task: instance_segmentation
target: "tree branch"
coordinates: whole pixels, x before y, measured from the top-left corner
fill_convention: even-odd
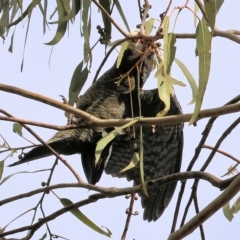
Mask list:
[[[240,39],[239,35],[240,35],[238,30],[234,30],[234,29],[224,31],[219,29],[215,27],[213,37],[221,37],[226,38],[235,42],[239,44],[240,44]],[[194,39],[196,38],[196,34],[194,33],[174,33],[178,39],[192,39],[190,38]]]
[[[218,149],[217,148],[217,152],[231,159],[239,164],[240,164],[240,160],[232,155],[222,150]],[[214,147],[209,145],[204,144],[202,148],[211,149],[209,150],[214,150]]]
[[[136,194],[134,193],[130,195],[127,195],[130,196],[131,197],[129,207],[126,211],[127,217],[125,224],[125,225],[122,236],[121,235],[121,240],[126,240],[127,231],[128,231],[130,223],[131,217],[133,214],[133,208],[134,202],[137,198]],[[135,214],[133,215],[139,215],[137,214],[139,213]],[[126,197],[127,199],[128,197],[126,196]]]
[[[30,230],[29,235],[27,239],[34,234],[34,232],[47,222],[51,221],[63,214],[73,209],[78,208],[91,203],[98,201],[98,200],[110,197],[110,198],[142,191],[142,186],[140,185],[128,188],[100,188],[96,186],[89,184],[74,183],[70,184],[59,184],[39,189],[30,192],[36,194],[40,192],[47,191],[61,187],[81,187],[86,188],[90,190],[96,190],[94,191],[102,190],[106,194],[100,193],[94,194],[89,196],[88,199],[83,200],[70,205],[59,210],[41,219],[35,224],[8,231],[0,234],[0,237],[28,230]],[[216,177],[211,174],[203,172],[185,172],[183,173],[178,173],[168,176],[154,180],[146,182],[147,187],[150,188],[170,183],[170,182],[196,178],[202,179],[210,182],[212,185],[221,189],[224,188],[230,184],[232,185],[231,182],[236,182],[234,179],[236,178],[240,180],[239,174],[233,177],[226,180],[222,180]],[[4,200],[0,201],[0,206],[9,202],[9,198]],[[25,194],[21,194],[17,196],[19,200]],[[34,194],[29,193],[23,197],[28,197]],[[238,188],[240,188],[240,184],[239,184]]]
[[[199,156],[202,149],[202,147],[206,141],[207,138],[210,132],[217,117],[214,117],[210,118],[202,134],[203,135],[196,149],[195,148],[195,153],[187,168],[187,171],[191,171],[191,170],[193,166],[197,160]],[[183,195],[185,190],[186,182],[187,181],[183,181],[180,189],[178,199],[176,205],[173,221],[171,231],[171,233],[175,231],[177,220],[180,208]],[[225,106],[230,104],[234,104],[240,101],[240,95],[238,95],[226,103]]]
[[[0,206],[15,200],[34,195],[44,191],[47,191],[58,188],[73,187],[80,187],[92,190],[99,191],[103,192],[91,195],[86,199],[70,205],[59,210],[41,219],[35,224],[8,231],[0,234],[0,237],[28,230],[30,230],[27,240],[34,234],[34,232],[47,222],[48,222],[73,209],[98,201],[98,200],[110,197],[110,198],[142,191],[142,185],[140,185],[128,188],[103,188],[89,184],[83,183],[74,183],[70,184],[59,184],[39,189],[33,191],[0,201]],[[146,182],[146,186],[149,188],[155,187],[175,181],[180,181],[188,179],[195,179],[193,178],[202,179],[208,181],[214,186],[220,188],[220,189],[224,188],[233,182],[236,177],[240,181],[240,177],[237,175],[233,177],[226,180],[222,180],[218,178],[211,174],[203,172],[184,172],[182,173],[178,173],[168,176],[154,180]],[[240,189],[240,184],[238,186]]]
[[[63,183],[49,186],[41,188],[25,193],[20,194],[6,199],[0,200],[0,206],[4,205],[11,202],[38,194],[42,192],[48,192],[51,190],[62,188],[82,188],[95,191],[100,193],[104,195],[109,198],[133,193],[142,191],[142,185],[132,186],[134,187],[121,188],[117,188],[113,187],[107,188],[90,184],[88,183],[83,182],[79,183]],[[188,179],[201,179],[207,181],[215,187],[220,189],[224,189],[235,179],[237,175],[232,177],[225,180],[222,180],[213,175],[209,173],[198,171],[194,171],[190,172],[183,172],[177,173],[167,176],[149,181],[146,182],[146,187],[151,188],[167,184],[171,182],[187,180]]]
[[[204,222],[228,202],[239,192],[240,188],[240,175],[237,175],[239,176],[235,179],[233,181],[227,189],[201,211],[188,222],[178,230],[173,233],[169,236],[168,240],[177,240],[182,239],[191,233]]]
[[[65,130],[75,129],[79,128],[78,126],[74,125],[59,126],[45,123],[39,122],[28,120],[12,117],[10,117],[0,116],[0,120],[12,122],[17,122],[21,124],[28,124],[34,126],[42,127],[44,128],[56,130],[60,131]],[[0,109],[0,112],[2,113],[6,112],[2,109]]]
[[[27,91],[23,89],[8,85],[0,84],[0,90],[7,92],[13,93],[27,98],[32,99],[68,112],[73,114],[87,121],[79,124],[78,127],[111,127],[122,126],[132,120],[131,118],[125,119],[112,119],[104,120],[100,119],[81,110],[47,97],[39,94]],[[162,125],[173,124],[183,122],[188,122],[191,118],[192,114],[183,114],[179,115],[155,118],[144,118],[139,120],[135,125],[140,126]],[[208,109],[200,111],[199,115],[197,119],[198,120],[209,117],[216,117],[222,115],[238,112],[240,111],[240,102],[235,104],[229,105],[216,108]]]
[[[231,132],[240,122],[240,117],[239,117],[226,129],[217,142],[209,156],[205,162],[200,170],[201,171],[205,171],[208,166],[212,160],[215,154],[223,141]],[[190,206],[198,186],[199,180],[196,179],[193,184],[192,189],[192,193],[187,204],[187,206],[184,212],[184,213],[181,224],[182,227],[184,223],[187,215],[188,210]]]
[[[52,148],[44,141],[30,128],[27,125],[23,124],[21,125],[30,133],[40,142],[45,146],[60,160],[61,160],[61,161],[73,174],[76,178],[78,182],[82,182],[82,180],[80,176],[70,164],[62,157]],[[12,115],[5,111],[4,110],[4,114],[5,114],[9,117],[13,117]]]

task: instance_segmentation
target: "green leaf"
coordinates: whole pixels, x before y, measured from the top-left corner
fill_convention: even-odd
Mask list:
[[[47,19],[47,3],[49,2],[45,1],[44,2],[44,6],[42,6],[41,2],[38,4],[40,5],[38,5],[43,17],[43,34],[45,34],[46,30],[46,26],[48,26]]]
[[[89,72],[86,66],[82,71],[83,61],[80,63],[79,63],[74,72],[72,77],[69,89],[69,105],[73,106],[74,102],[77,102],[78,98],[78,96],[88,77],[88,74]]]
[[[18,0],[16,1],[20,9],[22,9],[22,1],[24,0]]]
[[[166,76],[164,72],[164,66],[162,62],[160,62],[159,66],[158,64],[158,69],[154,77],[156,77],[157,78],[158,92],[160,98],[164,103],[164,109],[156,115],[158,116],[156,117],[161,117],[166,115],[170,108],[170,94],[171,92],[169,90],[171,86],[172,85],[168,83],[170,82],[164,81],[165,76]]]
[[[229,201],[228,203],[224,205],[222,209],[223,209],[224,216],[231,222],[234,217],[230,209]]]
[[[25,51],[27,40],[27,38],[29,30],[30,23],[31,17],[32,8],[29,9],[30,12],[28,21],[27,26],[26,33],[24,41],[24,47],[22,60],[21,67],[21,73],[23,71],[24,59]],[[33,1],[34,3],[34,0]]]
[[[144,169],[143,154],[143,139],[142,130],[142,126],[140,126],[140,142],[139,149],[140,165],[140,174],[142,186],[144,194],[148,197],[148,194],[146,184],[144,180]]]
[[[154,25],[154,20],[155,19],[151,18],[147,21],[146,21],[144,25],[145,29],[146,35],[150,35],[153,29]]]
[[[0,180],[1,180],[4,168],[4,161],[0,161]]]
[[[130,27],[129,29],[128,23],[126,19],[121,6],[118,0],[113,1],[115,2],[115,5],[124,23],[128,31],[130,32]]]
[[[111,38],[111,22],[104,12],[100,9],[102,16],[103,21],[106,34],[106,40],[105,38],[106,42],[106,46],[108,44]],[[110,6],[110,1],[108,0],[99,0],[99,4],[104,8],[109,15],[111,15]]]
[[[130,169],[135,167],[139,163],[140,157],[139,158],[139,153],[135,152],[134,151],[132,158],[130,162],[125,168],[120,171],[120,173],[124,172]]]
[[[196,2],[194,0],[194,24],[195,28],[197,24],[197,19],[198,21],[197,17],[197,13],[199,10],[199,8]]]
[[[167,51],[167,57],[168,55],[166,65],[167,68],[166,71],[167,74],[170,74],[172,64],[175,58],[176,51],[176,47],[174,46],[176,42],[176,38],[175,34],[171,33],[170,33],[168,37],[168,42],[166,47],[168,48],[164,49]],[[165,46],[165,43],[164,44]]]
[[[164,68],[163,67],[164,73],[170,75],[171,67],[175,57],[176,51],[176,47],[174,46],[176,42],[176,38],[175,34],[172,33],[168,34],[169,26],[169,17],[165,17],[164,19],[163,26],[164,44],[163,48],[164,54],[164,61],[162,61]]]
[[[65,33],[67,28],[67,21],[63,21],[58,23],[57,31],[56,31],[55,35],[51,41],[47,43],[44,44],[48,45],[54,45],[58,43],[61,40]],[[64,18],[67,14],[64,8],[62,0],[56,0],[57,2],[58,18],[59,21]]]
[[[235,214],[238,213],[239,209],[240,211],[240,199],[238,196],[237,200],[236,200],[231,208],[231,213]]]
[[[175,58],[175,62],[176,62],[178,66],[181,70],[185,76],[188,81],[192,91],[192,99],[190,103],[188,104],[192,104],[196,102],[196,98],[198,89],[196,82],[194,78],[190,72],[187,68],[179,59]]]
[[[216,0],[204,0],[204,4],[205,10],[208,20],[209,25],[211,28],[213,32],[214,30],[215,25],[216,13],[217,13],[216,6]]]
[[[81,1],[79,0],[74,0],[72,3],[72,10],[74,14],[74,16],[76,16],[80,10],[81,8]]]
[[[211,57],[211,40],[212,38],[207,26],[202,22],[200,21],[198,25],[196,30],[196,34],[197,50],[199,58],[199,84],[198,91],[196,99],[196,102],[193,115],[189,123],[189,125],[190,125],[195,122],[199,114],[201,107],[206,88],[208,81],[210,71]]]
[[[0,11],[2,8],[2,12],[0,20],[0,36],[2,36],[2,38],[6,38],[3,36],[9,24],[9,20],[10,8],[11,8],[9,3],[8,1],[4,1],[4,3],[2,0],[2,4],[0,1]]]
[[[108,144],[117,136],[118,132],[134,124],[140,120],[141,118],[142,117],[138,117],[136,118],[135,118],[126,124],[122,126],[117,128],[111,132],[109,133],[104,137],[100,139],[97,143],[96,149],[95,152],[95,165],[97,164],[100,158],[101,154],[103,150],[106,146]]]
[[[108,237],[111,237],[112,233],[111,232],[108,228],[106,233],[105,231],[104,231],[100,228],[88,218],[78,209],[77,208],[75,209],[70,210],[71,213],[81,221],[89,227],[95,231]],[[68,199],[64,198],[60,198],[59,200],[65,207],[74,204]]]
[[[35,173],[39,172],[48,171],[48,169],[46,170],[40,170],[29,172],[30,171],[25,171],[19,172],[9,175],[2,179],[2,181],[0,182],[0,186],[1,185],[5,182],[10,178],[14,176],[15,175],[25,173]]]
[[[37,3],[38,5],[41,0],[33,0],[28,6],[26,10],[22,13],[20,17],[9,25],[8,28],[12,27],[10,26],[16,25],[23,20],[26,16],[30,16],[34,7],[36,7]]]
[[[167,65],[169,56],[168,54],[169,54],[168,48],[169,48],[168,44],[169,44],[168,40],[168,36],[169,22],[169,17],[167,16],[165,16],[163,23],[163,31],[164,47],[163,45],[164,59],[163,63],[164,67],[164,68],[165,73],[167,69]]]
[[[216,9],[217,13],[218,13],[224,1],[225,0],[216,0]]]
[[[16,28],[15,28],[11,37],[10,46],[9,45],[8,51],[12,53],[13,51],[13,43],[15,31]]]
[[[168,82],[163,82],[160,80],[158,80],[158,91],[160,99],[164,102],[164,109],[157,114],[157,117],[161,117],[165,116],[168,112],[170,108],[170,96],[172,92],[171,87],[172,89],[172,85]]]
[[[78,0],[72,1],[72,5],[73,9],[71,9],[70,2],[70,0],[62,0],[64,10],[65,10],[66,15],[57,21],[53,21],[48,23],[51,24],[57,24],[62,23],[66,21],[68,21],[75,18],[76,15],[79,11],[81,6],[80,5],[80,1]]]
[[[68,15],[72,15],[72,10],[70,4],[70,0],[62,0],[63,6],[65,11]]]
[[[40,240],[44,240],[47,236],[47,232],[39,239]]]
[[[169,75],[164,73],[164,71],[162,67],[160,67],[156,72],[154,76],[155,77],[160,80],[164,82],[168,82],[168,83],[180,86],[184,86],[182,87],[187,86],[184,83],[174,78]]]
[[[116,68],[120,68],[119,67],[121,63],[124,52],[128,47],[129,46],[129,42],[127,41],[126,41],[122,43],[119,54],[117,59],[117,63]]]
[[[14,123],[13,126],[13,132],[18,134],[18,135],[22,137],[23,136],[22,131],[22,125],[21,125],[18,123]]]
[[[83,1],[82,20],[83,24],[82,25],[82,35],[84,38],[84,60],[87,62],[90,51],[90,45],[89,41],[91,28],[91,18],[89,16],[89,12],[91,1]]]
[[[168,112],[170,108],[170,95],[174,95],[172,85],[173,84],[181,86],[185,86],[185,84],[178,80],[165,73],[164,68],[164,66],[162,62],[160,62],[159,66],[158,64],[158,69],[155,74],[154,77],[158,78],[157,79],[158,87],[158,91],[160,99],[164,102],[164,109],[157,114],[157,117],[161,117],[166,115]]]

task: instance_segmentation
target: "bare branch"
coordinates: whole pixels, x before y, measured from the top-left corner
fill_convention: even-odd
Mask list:
[[[221,37],[226,38],[235,42],[239,44],[240,44],[240,39],[239,35],[240,35],[238,30],[230,29],[232,30],[225,30],[227,31],[220,30],[215,27],[213,37]],[[175,32],[176,38],[181,39],[195,39],[196,37],[195,33],[176,33]]]
[[[122,240],[126,240],[127,231],[128,231],[131,218],[133,211],[133,207],[136,196],[134,192],[132,195],[131,193],[131,197],[129,207],[126,211],[127,217],[123,233],[121,239]]]
[[[82,180],[80,176],[70,164],[63,158],[53,149],[45,142],[30,128],[27,125],[23,124],[21,125],[30,133],[40,142],[50,150],[51,150],[54,155],[60,160],[61,160],[66,167],[71,171],[76,178],[78,182],[82,182]],[[4,114],[5,114],[9,117],[13,117],[13,116],[5,111],[4,110]]]
[[[198,204],[197,193],[195,193],[194,200],[194,204],[196,213],[198,214],[199,212],[199,208]],[[204,231],[202,223],[199,227],[200,231],[201,239],[204,240],[205,240],[205,236]]]
[[[61,187],[81,187],[86,188],[90,190],[103,190],[107,194],[100,193],[94,194],[89,196],[88,199],[83,200],[63,208],[46,217],[41,219],[35,224],[8,231],[0,234],[0,238],[1,237],[23,231],[30,230],[29,234],[27,239],[34,234],[35,231],[41,227],[45,223],[53,220],[59,216],[73,209],[78,208],[105,198],[110,197],[110,198],[128,194],[131,193],[142,191],[142,186],[140,185],[129,188],[102,188],[90,184],[75,183],[71,184],[59,184],[35,190],[30,192],[36,194],[40,192],[47,191]],[[197,178],[209,181],[212,185],[221,189],[227,186],[232,182],[237,182],[233,179],[238,178],[240,183],[240,177],[237,175],[233,177],[226,180],[222,180],[216,177],[211,174],[203,172],[185,172],[183,173],[178,173],[168,176],[154,180],[146,182],[147,187],[150,188],[158,186],[169,183],[175,181]],[[4,199],[6,200],[0,201],[0,206],[9,202],[9,199]],[[28,197],[32,195],[29,191],[24,197]],[[21,194],[17,196],[19,200],[25,194]],[[238,182],[239,186],[240,189],[240,184]]]
[[[78,128],[80,128],[75,125],[73,125],[59,126],[45,123],[33,121],[29,120],[21,119],[13,117],[10,117],[0,116],[0,120],[12,122],[17,122],[21,124],[29,124],[29,125],[41,127],[49,129],[58,130],[58,131],[74,129]],[[6,112],[4,110],[0,109],[0,112],[2,113]]]
[[[222,150],[218,149],[217,148],[217,152],[227,157],[231,158],[231,159],[239,164],[240,164],[240,160],[232,155]],[[204,148],[212,150],[214,149],[214,147],[209,145],[204,144],[202,148]]]
[[[208,205],[188,222],[178,230],[173,233],[169,236],[168,240],[177,240],[182,239],[188,235],[192,232],[198,227],[215,213],[228,202],[239,192],[240,188],[240,175],[238,175],[238,176],[223,193]]]
[[[226,129],[217,142],[209,156],[205,162],[200,170],[201,171],[205,171],[205,170],[208,166],[212,160],[215,154],[223,141],[231,132],[240,122],[240,117],[237,119]],[[184,212],[184,213],[182,220],[181,225],[182,227],[184,223],[188,212],[188,210],[190,206],[198,186],[199,180],[195,180],[192,187],[192,193],[187,204],[187,206]]]
[[[82,188],[95,191],[100,193],[104,195],[109,198],[123,195],[130,194],[142,191],[142,185],[132,186],[134,187],[121,188],[117,188],[113,187],[107,188],[90,184],[83,182],[77,183],[63,183],[49,186],[41,188],[25,193],[20,194],[6,199],[0,200],[0,207],[8,203],[24,198],[32,196],[38,194],[42,192],[47,192],[51,190],[62,188]],[[160,178],[149,181],[146,182],[146,187],[151,188],[167,184],[171,182],[187,180],[188,179],[200,179],[205,180],[211,183],[215,187],[220,189],[224,189],[235,179],[237,175],[234,176],[225,180],[222,180],[213,175],[209,173],[198,171],[194,171],[190,172],[182,172],[174,174]]]
[[[196,149],[195,148],[195,153],[193,157],[188,166],[187,171],[191,171],[191,170],[193,166],[197,160],[199,156],[203,146],[210,132],[217,117],[212,117],[208,122],[202,134],[203,135]],[[183,195],[185,190],[186,182],[187,181],[183,181],[181,187],[176,205],[173,221],[171,231],[171,233],[175,231],[177,220],[180,208]],[[240,95],[238,95],[225,104],[225,105],[234,104],[240,101]]]
[[[140,185],[128,188],[103,188],[89,184],[83,183],[74,183],[70,184],[59,184],[39,189],[7,199],[0,201],[0,206],[12,201],[26,197],[28,197],[38,193],[47,191],[58,188],[73,187],[82,187],[91,190],[100,191],[104,192],[91,195],[86,199],[73,204],[63,208],[46,217],[41,219],[35,224],[8,231],[0,234],[0,238],[1,237],[23,231],[30,230],[28,235],[26,239],[30,239],[34,232],[38,229],[44,224],[71,210],[97,201],[105,198],[110,197],[110,198],[142,191],[142,186]],[[236,177],[240,181],[239,174],[233,177],[226,180],[222,180],[218,178],[211,174],[203,172],[185,172],[183,173],[178,173],[168,176],[154,180],[146,182],[146,186],[149,188],[155,187],[175,181],[180,181],[188,179],[195,179],[193,178],[202,179],[208,181],[214,186],[220,188],[220,189],[224,188],[233,182]],[[239,186],[240,189],[240,183]]]
[[[111,127],[122,126],[132,120],[131,118],[123,119],[113,119],[103,120],[96,117],[79,109],[72,107],[68,105],[42,95],[27,91],[23,89],[8,85],[0,84],[0,90],[7,92],[13,93],[27,98],[42,102],[48,105],[53,106],[62,110],[66,111],[75,115],[82,118],[88,122],[80,123],[78,127]],[[173,124],[183,122],[188,122],[191,118],[192,114],[183,114],[179,115],[165,117],[153,118],[144,118],[139,120],[135,125],[138,126],[161,125]],[[234,104],[200,111],[199,115],[197,119],[198,120],[209,117],[219,117],[217,116],[233,113],[240,111],[240,103]]]

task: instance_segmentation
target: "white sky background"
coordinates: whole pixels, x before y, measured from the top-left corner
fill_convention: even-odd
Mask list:
[[[5,42],[0,48],[0,70],[2,83],[19,87],[61,101],[60,95],[68,96],[68,89],[73,72],[78,63],[83,60],[83,40],[80,36],[79,25],[79,15],[77,15],[75,24],[70,26],[69,32],[54,48],[51,59],[50,68],[48,64],[51,47],[42,44],[51,40],[55,33],[56,25],[49,25],[51,29],[43,37],[42,28],[42,19],[38,6],[33,13],[26,47],[23,73],[20,72],[23,51],[24,39],[27,24],[17,26],[14,42],[13,54],[8,52],[11,34],[7,38]],[[234,97],[239,94],[239,82],[240,70],[238,62],[240,51],[238,44],[229,40],[220,38],[214,38],[212,49],[212,62],[210,78],[202,109],[221,106]],[[36,101],[30,100],[17,95],[0,92],[0,108],[4,109],[16,117],[41,122],[58,125],[65,125],[67,121],[62,111]],[[120,239],[125,224],[126,216],[125,211],[130,202],[123,197],[113,199],[105,199],[81,208],[81,211],[99,226],[105,226],[113,232],[112,239]],[[149,223],[142,220],[142,211],[140,200],[135,202],[134,209],[141,213],[136,217],[132,217],[127,239],[146,240],[167,239],[171,226],[180,184],[179,183],[172,201],[160,219],[156,222]],[[83,224],[69,212],[48,223],[53,233],[71,239],[103,240],[107,238],[95,232]],[[41,182],[46,182],[50,172],[17,175],[10,179],[0,187],[0,200],[41,187]],[[240,215],[236,215],[231,223],[224,217],[221,209],[204,224],[206,239],[237,239],[240,233],[239,225]],[[40,194],[9,203],[0,208],[0,227],[4,226],[17,216],[35,206],[41,197]],[[185,125],[184,131],[185,135],[184,151],[181,170],[185,171],[194,153],[195,148],[200,140],[202,132],[208,120],[201,120],[196,127]],[[240,7],[240,1],[226,1],[217,17],[217,27],[222,30],[233,29],[240,29],[239,13]],[[198,60],[195,56],[195,39],[178,39],[176,44],[177,48],[176,56],[187,66],[195,78],[198,79]],[[31,171],[50,168],[56,157],[50,157],[11,168],[5,168],[3,177],[19,171]],[[221,117],[217,120],[206,143],[213,146],[226,128],[240,115],[238,114]],[[218,196],[221,192],[206,182],[201,182],[198,192],[199,205],[200,209],[204,208],[208,203]],[[17,147],[29,145],[25,140],[12,132],[12,123],[0,121],[0,132],[12,147]],[[207,171],[218,177],[222,176],[230,165],[236,164],[222,155],[216,154]],[[193,15],[189,10],[182,10],[176,25],[175,32],[188,33],[194,32]],[[239,141],[240,129],[238,126],[223,143],[220,148],[237,157],[239,156]],[[89,192],[83,189],[60,189],[54,191],[62,198],[68,198],[74,202],[84,199],[94,192]],[[75,178],[60,161],[54,173],[51,184],[75,182]],[[127,6],[123,6],[125,15],[129,22],[130,28],[134,30],[139,21],[139,15],[136,1],[127,1]],[[191,100],[190,86],[184,87],[175,87],[176,92],[185,114],[193,111],[193,105],[187,105]],[[96,70],[104,56],[104,45],[98,45],[93,52],[93,65],[87,82],[82,93],[90,86]],[[58,199],[52,194],[47,194],[43,204],[46,216],[63,207]],[[124,179],[119,180],[104,174],[98,185],[106,187],[123,187],[133,185]],[[94,6],[92,10],[93,19],[92,24],[91,47],[98,38],[96,25],[102,25],[101,15]],[[158,0],[151,0],[150,3],[154,6],[150,12],[150,16],[156,18],[167,8],[168,0],[161,1],[161,7]],[[34,212],[30,212],[10,225],[7,230],[29,225]],[[64,158],[78,170],[81,177],[85,178],[82,169],[79,155]],[[55,131],[37,127],[30,127],[43,139],[47,140],[53,135]],[[189,180],[182,203],[178,225],[179,226],[182,214],[190,194],[192,182]],[[210,150],[203,149],[199,159],[193,170],[199,170],[210,153]],[[172,71],[172,76],[187,83],[182,74],[174,64]],[[101,73],[111,67],[117,55],[116,50],[105,65]],[[156,80],[152,75],[148,80],[145,88],[156,88]],[[46,231],[45,224],[35,234],[33,239],[39,239]],[[123,37],[113,27],[112,40],[114,41]],[[200,239],[199,229],[185,239]],[[49,1],[48,16],[54,11],[55,1]],[[6,165],[18,160],[19,151],[13,158],[6,161]],[[23,130],[24,136],[32,141],[37,142],[27,131]],[[174,0],[173,6],[183,5],[186,1]],[[192,206],[188,215],[188,220],[196,214]],[[26,231],[13,236],[20,238],[26,236]],[[122,27],[126,29],[119,18],[113,15]],[[37,219],[42,217],[40,211],[38,211]],[[7,155],[1,154],[0,161]],[[30,1],[24,1],[26,7]],[[172,15],[171,22],[176,18]],[[189,5],[193,7],[193,0]],[[4,140],[0,140],[1,145]]]

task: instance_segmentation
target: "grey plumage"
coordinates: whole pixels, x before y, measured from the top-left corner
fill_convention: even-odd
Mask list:
[[[129,102],[130,92],[135,95],[138,90],[138,68],[140,73],[140,86],[141,88],[147,79],[152,69],[153,63],[153,57],[154,55],[150,49],[143,57],[142,51],[144,46],[140,44],[137,47],[125,50],[120,66],[116,69],[116,63],[95,82],[81,97],[77,103],[77,108],[97,117],[103,119],[113,118],[118,119],[123,118],[127,109],[130,107],[125,104]],[[96,167],[95,166],[94,162],[95,155],[94,155],[96,143],[102,136],[103,129],[88,129],[81,128],[77,129],[61,131],[56,133],[47,143],[56,151],[60,154],[66,155],[70,155],[78,153],[82,154],[82,163],[88,182],[94,184],[99,181],[103,170],[104,163],[100,161]],[[19,161],[8,166],[13,166],[52,155],[52,152],[44,146],[39,146],[26,153],[24,157]],[[107,153],[109,146],[103,151]],[[82,120],[77,117],[78,122]],[[119,84],[115,83],[119,81]]]
[[[153,53],[150,51],[145,55],[142,62],[138,62],[141,57],[141,51],[134,49],[127,49],[124,54],[120,67],[117,69],[115,64],[104,74],[82,95],[77,104],[77,108],[97,117],[103,119],[113,118],[118,119],[132,117],[132,109],[134,116],[139,116],[138,93],[138,79],[140,79],[139,85],[141,89],[147,79],[152,69],[153,63]],[[108,133],[113,128],[105,129],[98,128],[92,129],[88,129],[82,128],[57,132],[47,143],[60,154],[69,155],[80,153],[85,174],[89,183],[95,184],[100,178],[105,166],[105,173],[120,177],[126,177],[129,181],[133,180],[135,185],[141,183],[140,178],[139,166],[124,173],[119,173],[122,169],[128,165],[134,152],[139,149],[133,146],[139,146],[139,127],[135,127],[136,134],[136,138],[133,138],[133,130],[127,131],[124,135],[119,135],[111,142],[106,147],[102,152],[100,160],[95,167],[95,149],[97,141],[102,138],[103,131]],[[150,125],[143,127],[144,163],[145,181],[171,174],[180,171],[183,143],[182,123],[173,125],[155,126],[155,133]],[[159,218],[169,203],[176,187],[176,183],[172,183],[164,186],[148,190],[149,198],[141,193],[142,205],[144,208],[144,219],[150,221],[154,221]],[[140,95],[141,105],[141,115],[145,117],[153,117],[164,108],[164,104],[159,98],[157,89],[152,90],[143,90]],[[10,165],[13,166],[48,156],[53,154],[46,147],[42,146],[34,148],[30,151],[19,161]],[[177,98],[171,97],[171,107],[168,115],[174,115],[182,113]],[[136,63],[138,63],[138,69],[140,69],[140,78],[138,74]],[[124,75],[131,69],[128,78]],[[119,86],[115,83],[121,79]],[[111,146],[111,155],[108,154]],[[83,121],[77,117],[77,121]]]
[[[183,141],[183,124],[179,123],[179,124],[153,126],[143,126],[142,129],[143,135],[144,171],[145,181],[158,178],[172,174],[180,171],[182,157]],[[135,150],[133,145],[139,145],[139,127],[135,127],[136,137],[134,140],[132,131],[128,134],[122,135],[118,135],[113,143],[112,153],[108,161],[105,171],[108,174],[119,177],[126,177],[129,181],[133,180],[135,185],[141,184],[139,166],[131,169],[123,173],[118,173],[128,165]],[[175,190],[177,182],[176,182],[159,187],[156,187],[148,190],[149,198],[140,193],[142,206],[144,210],[143,220],[156,221],[161,216],[171,199]],[[151,90],[146,90],[141,92],[141,106],[142,116],[147,117],[153,117],[157,115],[157,113],[164,109],[164,105],[162,101],[159,100],[158,89]],[[171,106],[168,115],[176,115],[182,113],[181,108],[175,96],[171,98]],[[135,99],[134,106],[134,114],[138,116],[138,104]]]

